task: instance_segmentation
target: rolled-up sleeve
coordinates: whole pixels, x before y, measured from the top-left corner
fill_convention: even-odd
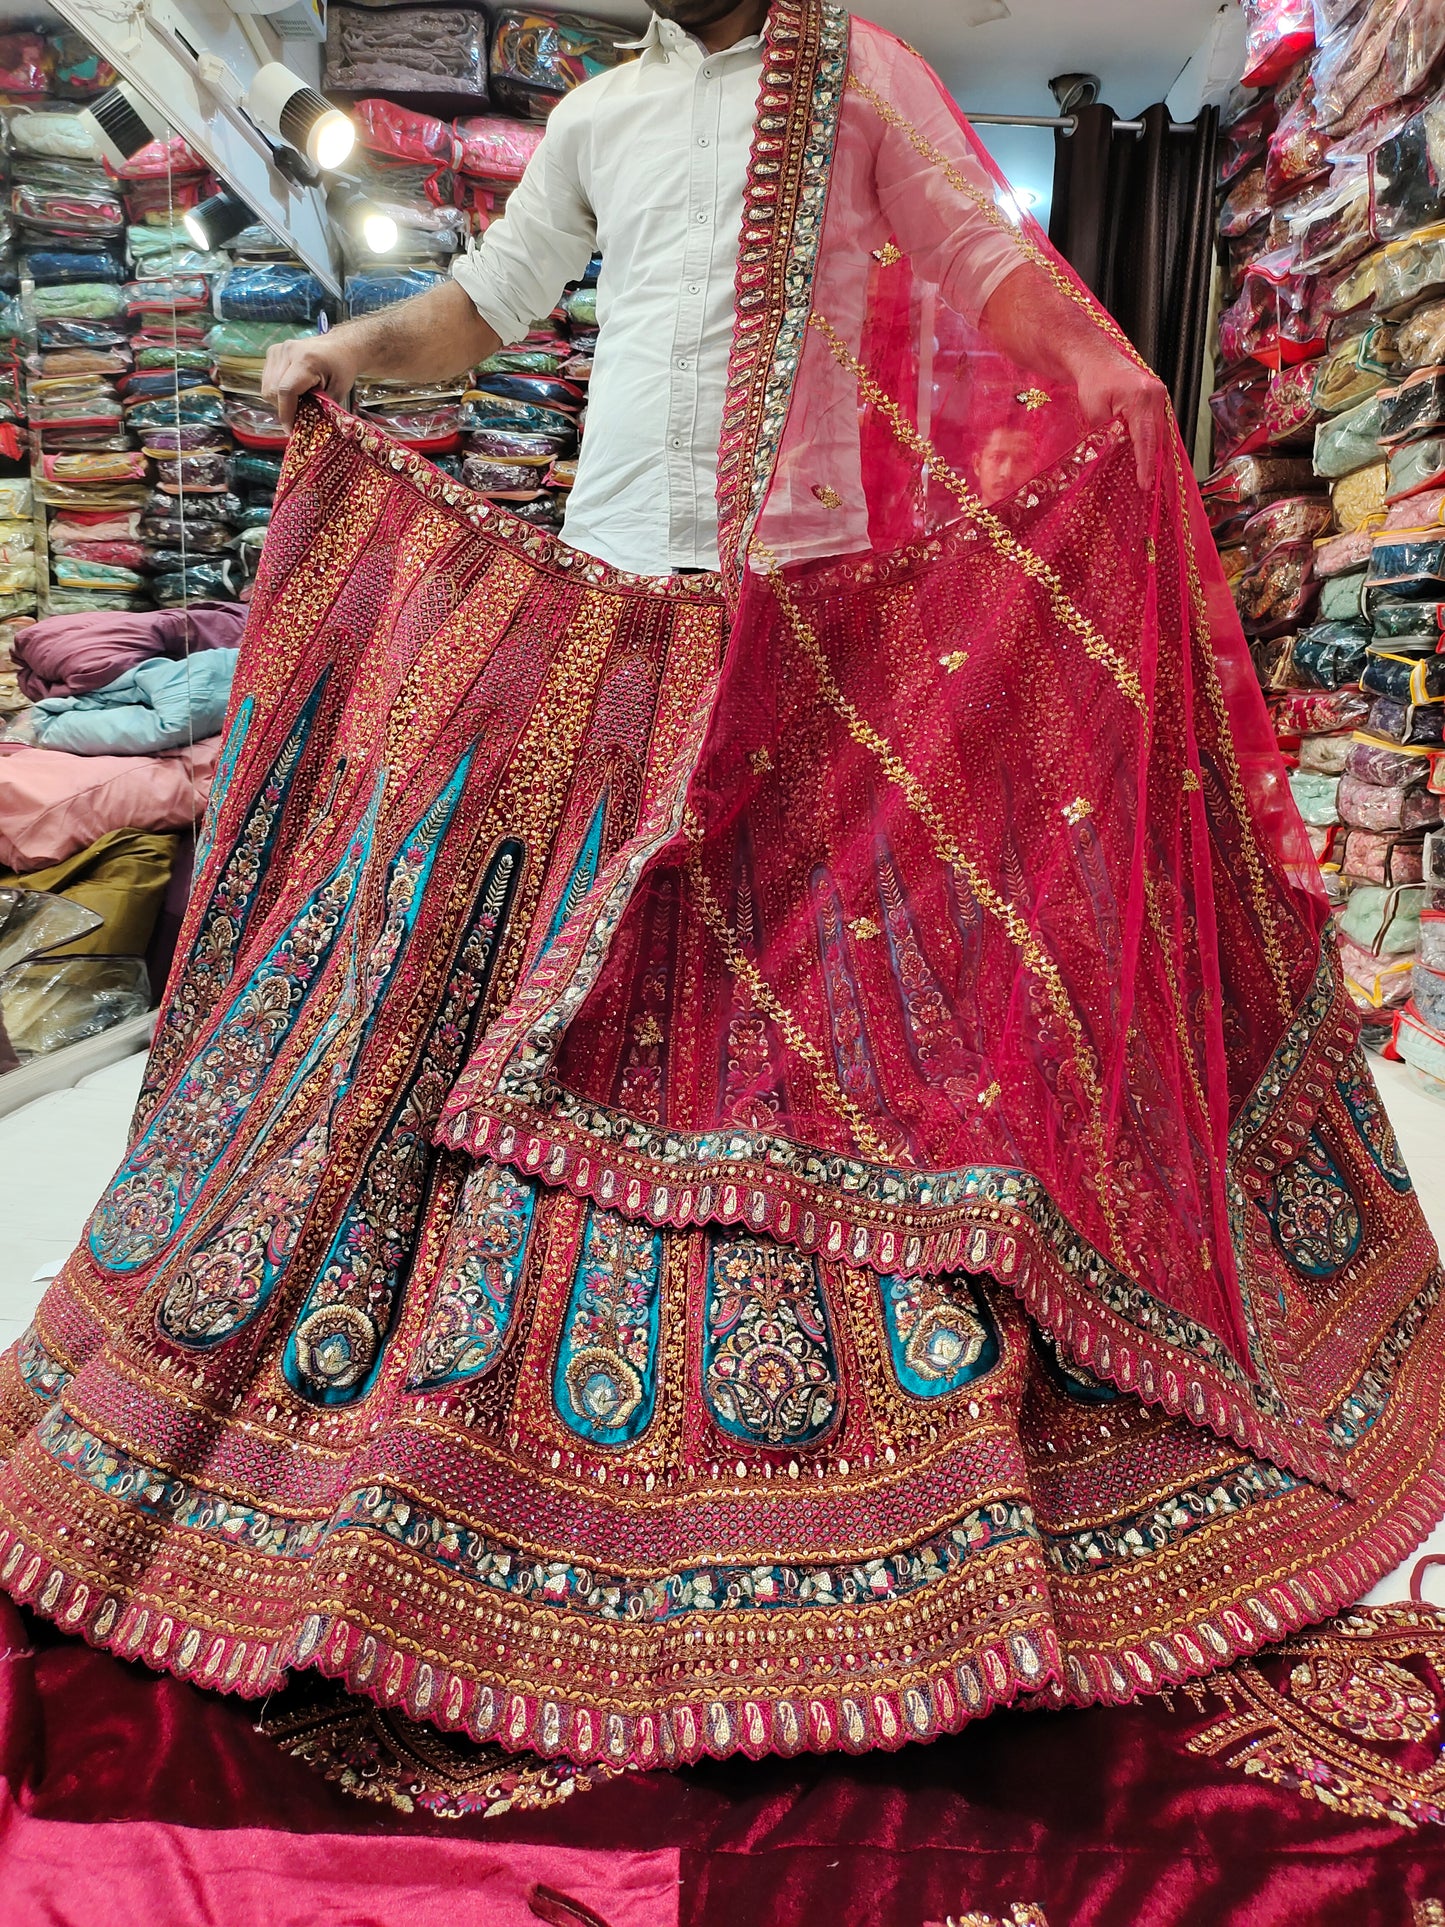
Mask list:
[[[453,263],[452,274],[505,346],[522,340],[535,320],[550,314],[568,283],[581,277],[596,247],[596,220],[581,183],[578,161],[586,126],[585,86],[560,102],[549,121],[547,131],[506,206],[503,218],[491,224]]]
[[[970,150],[968,137],[944,98],[940,82],[911,50],[900,47],[886,79],[880,74],[874,85],[898,119],[886,118],[875,162],[877,199],[899,243],[919,274],[937,285],[947,305],[975,326],[1001,281],[1026,262],[1017,233],[1000,204],[997,184]]]

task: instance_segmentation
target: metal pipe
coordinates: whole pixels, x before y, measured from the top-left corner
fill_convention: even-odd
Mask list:
[[[1072,135],[1078,125],[1076,116],[1038,116],[980,113],[973,113],[964,110],[966,118],[975,125],[1018,126],[1057,130]],[[1113,123],[1114,132],[1138,134],[1144,132],[1145,122],[1137,120],[1118,120]],[[1171,122],[1169,130],[1172,134],[1192,134],[1197,131],[1195,122]]]

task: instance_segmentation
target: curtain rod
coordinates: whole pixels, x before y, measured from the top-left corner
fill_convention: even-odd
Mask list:
[[[974,114],[964,110],[967,120],[977,125],[1019,126],[1059,130],[1072,135],[1077,125],[1077,118],[1071,115],[1059,117],[982,113]],[[1138,134],[1144,132],[1145,124],[1142,120],[1116,120],[1113,124],[1113,131]],[[1168,130],[1173,134],[1193,133],[1197,131],[1195,122],[1171,122]]]

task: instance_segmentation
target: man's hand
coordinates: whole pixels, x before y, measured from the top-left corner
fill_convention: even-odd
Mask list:
[[[1117,417],[1123,420],[1135,449],[1138,485],[1146,494],[1154,488],[1166,430],[1167,392],[1156,375],[1126,359],[1123,353],[1110,345],[1103,354],[1080,357],[1073,368],[1080,408],[1089,427],[1097,429]]]
[[[298,339],[272,346],[266,353],[261,380],[262,399],[273,407],[288,431],[293,425],[300,396],[319,389],[334,401],[344,402],[359,373],[358,357],[345,340],[345,330],[332,335]]]

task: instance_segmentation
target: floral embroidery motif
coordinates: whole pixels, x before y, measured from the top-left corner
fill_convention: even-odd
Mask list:
[[[955,673],[967,664],[969,657],[969,652],[961,648],[939,658],[939,665],[950,673]]]
[[[177,1234],[200,1190],[216,1168],[271,1069],[282,1042],[296,1022],[350,914],[369,852],[386,777],[381,771],[368,807],[339,865],[313,893],[228,1008],[169,1101],[158,1110],[93,1214],[88,1243],[96,1263],[113,1272],[131,1272],[152,1261]]]
[[[1186,1741],[1189,1752],[1211,1757],[1353,1818],[1390,1822],[1407,1829],[1445,1826],[1445,1763],[1438,1748],[1442,1708],[1438,1686],[1415,1669],[1428,1665],[1437,1681],[1445,1667],[1445,1618],[1423,1606],[1397,1606],[1358,1610],[1288,1641],[1275,1654],[1245,1662],[1188,1691],[1201,1712],[1211,1692],[1224,1702],[1226,1713]]]
[[[465,763],[442,797],[413,829],[389,869],[382,926],[363,963],[352,948],[340,997],[286,1088],[288,1097],[328,1048],[334,1052],[319,1113],[301,1136],[266,1161],[215,1232],[199,1243],[157,1309],[158,1329],[174,1343],[207,1349],[232,1337],[258,1314],[286,1273],[330,1153],[332,1129],[337,1110],[352,1084],[356,1063],[369,1036],[384,993],[401,960],[420,909],[422,888],[465,778]]]
[[[419,1340],[408,1390],[433,1390],[484,1374],[499,1358],[509,1328],[524,1268],[536,1201],[536,1187],[488,1160],[468,1174],[447,1236],[433,1302]]]
[[[831,1426],[839,1409],[840,1391],[831,1328],[815,1259],[764,1240],[737,1240],[718,1235],[711,1244],[704,1349],[704,1392],[715,1423],[728,1435],[767,1447],[800,1447],[816,1442]]]
[[[827,484],[818,484],[813,486],[811,491],[818,501],[826,508],[830,510],[837,510],[843,506],[843,498],[835,488]]]
[[[874,258],[885,268],[895,265],[904,258],[903,251],[890,239],[882,248],[873,250]]]
[[[436,1152],[431,1137],[446,1093],[458,1073],[480,1017],[524,856],[520,844],[509,840],[495,854],[484,879],[478,905],[424,1049],[349,1202],[285,1351],[282,1369],[295,1391],[330,1406],[348,1403],[365,1394],[375,1377],[407,1276]],[[444,809],[432,813],[433,850],[443,835],[468,765],[463,764]],[[417,906],[425,888],[427,870],[417,864],[412,871]]]
[[[17,1363],[22,1381],[31,1395],[49,1404],[70,1384],[72,1374],[49,1350],[32,1324],[25,1332],[17,1349]]]
[[[964,1273],[945,1279],[886,1277],[879,1280],[887,1335],[895,1374],[903,1390],[920,1399],[946,1397],[987,1374],[997,1363],[1001,1352],[991,1312]]]
[[[1047,405],[1051,399],[1049,393],[1039,388],[1031,388],[1018,394],[1016,400],[1030,413]]]
[[[137,1109],[137,1120],[144,1120],[196,1029],[210,996],[231,978],[238,946],[274,851],[283,814],[327,679],[324,673],[306,701],[276,760],[260,785],[198,924],[188,956],[174,971],[175,989],[168,998],[154,1038]],[[197,846],[195,868],[197,890],[204,883],[216,827],[254,711],[254,697],[247,696],[240,705],[227,734]]]
[[[1348,1264],[1358,1251],[1363,1234],[1362,1220],[1353,1193],[1318,1131],[1312,1132],[1302,1153],[1279,1171],[1263,1202],[1278,1246],[1294,1268],[1311,1279],[1332,1276]]]
[[[1092,813],[1093,805],[1087,798],[1080,796],[1064,808],[1063,813],[1066,821],[1072,826],[1077,825]]]
[[[578,1435],[601,1445],[623,1445],[639,1437],[650,1422],[656,1402],[662,1236],[650,1226],[631,1223],[613,1212],[590,1208],[554,1373],[554,1400],[561,1419]]]
[[[1380,1100],[1377,1088],[1362,1053],[1357,1051],[1348,1062],[1337,1080],[1339,1090],[1360,1138],[1376,1165],[1395,1191],[1403,1194],[1413,1189],[1412,1180],[1403,1160],[1394,1130]]]

